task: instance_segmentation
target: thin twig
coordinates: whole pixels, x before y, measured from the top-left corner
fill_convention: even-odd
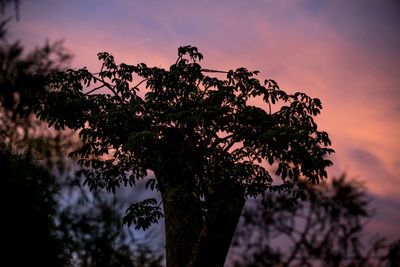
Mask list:
[[[271,112],[271,105],[270,101],[267,101],[267,102],[269,106],[269,115],[273,114]]]
[[[216,73],[223,73],[227,74],[230,72],[224,71],[215,70],[207,69],[201,69],[201,72],[205,72]]]
[[[96,90],[100,89],[101,88],[106,86],[104,84],[100,86],[95,88],[84,94],[85,95],[87,95],[95,91]]]
[[[106,82],[102,79],[100,79],[94,76],[92,76],[94,80],[95,79],[97,81],[99,81],[103,83],[104,85],[105,86],[113,92],[115,96],[119,99],[121,103],[125,103],[125,102],[117,93],[111,85]]]
[[[148,78],[141,81],[136,85],[131,88],[136,88],[145,81],[150,80],[148,79]]]

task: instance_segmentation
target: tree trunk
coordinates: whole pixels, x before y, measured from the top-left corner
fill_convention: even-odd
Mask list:
[[[199,201],[192,193],[193,185],[188,179],[178,178],[176,176],[172,178],[168,177],[158,178],[164,206],[166,245],[166,257],[167,267],[223,267],[231,242],[234,233],[244,205],[245,201],[243,192],[240,186],[233,186],[229,184],[221,185],[214,192],[209,202],[210,204],[204,219]]]
[[[203,211],[200,200],[192,193],[196,191],[196,181],[193,173],[201,172],[202,166],[201,162],[192,151],[187,149],[181,135],[171,132],[168,138],[168,146],[163,146],[157,155],[162,158],[152,166],[157,179],[163,202],[165,220],[166,256],[167,267],[212,267],[223,266],[234,233],[245,202],[243,188],[232,181],[225,180],[213,185],[214,189],[206,199],[207,211]]]
[[[167,267],[186,267],[196,241],[197,240],[202,228],[203,220],[199,201],[194,197],[192,188],[188,185],[185,185],[184,180],[179,183],[171,182],[171,180],[176,180],[176,176],[175,179],[168,179],[170,183],[159,183],[163,201],[164,213],[165,218],[166,256]],[[158,179],[159,180],[166,180],[166,178]]]
[[[173,128],[168,128],[164,134],[166,135],[165,140],[168,145],[162,145],[159,150],[155,154],[159,161],[151,161],[154,165],[152,168],[157,179],[163,202],[165,222],[166,254],[167,267],[186,267],[192,252],[193,247],[201,231],[203,223],[203,215],[200,200],[197,199],[194,194],[196,183],[194,179],[194,168],[201,165],[191,150],[188,150],[185,139],[181,132]]]
[[[243,191],[239,186],[234,186],[226,184],[217,189],[214,192],[215,197],[208,212],[201,231],[194,247],[189,261],[187,267],[200,267],[204,266],[211,267],[221,267],[223,266],[236,228],[245,202]]]

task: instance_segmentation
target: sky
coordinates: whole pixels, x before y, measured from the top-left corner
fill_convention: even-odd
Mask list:
[[[336,153],[332,158],[334,165],[329,170],[330,176],[337,176],[344,172],[351,178],[361,179],[374,199],[372,203],[376,216],[369,226],[372,232],[381,233],[390,237],[400,235],[397,225],[400,221],[400,22],[400,2],[385,0],[355,0],[351,1],[303,0],[292,1],[252,0],[245,1],[225,0],[201,1],[181,0],[118,0],[114,1],[88,0],[55,1],[51,0],[20,1],[20,21],[11,23],[10,38],[20,39],[26,47],[40,46],[47,40],[54,41],[63,39],[65,45],[74,56],[71,66],[77,68],[85,66],[92,71],[100,70],[96,55],[103,50],[112,53],[118,62],[133,64],[144,62],[149,66],[168,67],[175,62],[178,47],[184,45],[197,46],[204,56],[202,66],[206,68],[226,70],[242,67],[260,71],[259,79],[275,79],[282,89],[288,92],[302,91],[321,100],[324,108],[317,120],[320,129],[329,132]]]

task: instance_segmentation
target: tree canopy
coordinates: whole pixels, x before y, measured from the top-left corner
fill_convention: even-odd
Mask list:
[[[322,108],[321,101],[300,92],[289,94],[281,89],[274,80],[268,79],[263,82],[257,79],[258,71],[250,71],[244,68],[227,71],[218,71],[202,68],[199,63],[204,58],[196,47],[186,46],[178,48],[178,60],[168,69],[149,67],[143,63],[135,65],[117,64],[113,56],[105,52],[97,54],[102,66],[99,72],[91,73],[87,69],[69,70],[52,75],[48,79],[49,90],[45,92],[35,107],[38,116],[58,129],[70,128],[78,132],[84,143],[82,148],[71,155],[78,157],[83,168],[80,172],[91,189],[104,188],[114,192],[121,184],[134,186],[137,181],[148,176],[150,170],[155,176],[147,181],[148,188],[161,191],[163,208],[152,198],[130,205],[125,218],[126,223],[134,222],[137,228],[145,228],[165,215],[167,266],[221,266],[224,261],[246,197],[266,196],[268,191],[290,193],[289,201],[293,203],[306,197],[305,190],[308,183],[317,183],[327,176],[326,167],[333,163],[325,157],[333,152],[328,134],[318,129],[314,119]],[[259,106],[251,104],[255,99],[263,104]],[[274,176],[281,177],[282,181],[273,180]],[[218,79],[223,73],[227,79]],[[265,198],[268,205],[274,205]]]

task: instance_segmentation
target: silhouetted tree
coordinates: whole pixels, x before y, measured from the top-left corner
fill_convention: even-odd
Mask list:
[[[40,97],[46,91],[47,77],[49,73],[62,70],[70,57],[60,42],[51,44],[47,44],[28,53],[24,53],[24,50],[18,41],[10,42],[7,39],[7,33],[6,29],[7,21],[0,22],[0,141],[3,146],[8,146],[11,150],[24,151],[28,151],[41,154],[41,158],[46,160],[53,165],[58,162],[61,167],[62,162],[65,158],[65,152],[68,147],[73,145],[70,133],[58,131],[49,131],[47,124],[37,120],[32,112]]]
[[[94,267],[98,266],[145,267],[162,267],[163,255],[154,253],[146,244],[138,242],[127,228],[122,226],[122,220],[111,203],[104,199],[104,194],[99,194],[96,198],[96,204],[84,203],[77,201],[68,205],[60,212],[58,197],[60,188],[55,179],[48,171],[33,160],[30,154],[15,154],[0,147],[0,168],[1,208],[3,216],[0,225],[1,237],[1,259],[12,266],[87,266]]]
[[[233,248],[237,255],[242,255],[242,260],[236,260],[235,266],[246,266],[250,267],[263,266],[397,266],[399,259],[399,251],[395,252],[396,243],[390,246],[383,238],[368,238],[364,230],[364,225],[371,216],[371,212],[368,207],[369,199],[362,184],[358,182],[346,180],[344,175],[339,178],[331,180],[330,184],[325,183],[315,186],[309,187],[307,191],[307,200],[295,206],[286,204],[289,196],[282,194],[270,194],[267,202],[274,203],[266,210],[259,207],[267,203],[255,202],[244,212],[243,221],[237,233]]]
[[[281,90],[275,81],[267,80],[262,84],[255,76],[259,73],[242,68],[225,72],[204,69],[198,63],[203,57],[195,47],[186,46],[178,49],[178,59],[168,70],[155,67],[150,68],[144,63],[136,65],[116,64],[112,55],[104,52],[97,54],[103,65],[98,73],[91,73],[86,69],[70,70],[51,76],[49,85],[51,89],[36,107],[38,116],[57,129],[69,128],[77,131],[84,142],[83,148],[72,154],[80,157],[80,162],[85,169],[80,172],[91,189],[104,188],[113,192],[122,184],[134,186],[136,181],[147,176],[150,170],[155,174],[155,179],[148,179],[148,187],[161,191],[163,210],[154,198],[130,205],[124,220],[129,226],[132,222],[139,228],[146,228],[165,215],[166,249],[167,266],[223,266],[228,249],[246,198],[264,195],[266,191],[290,192],[293,203],[304,196],[308,182],[316,183],[326,176],[325,168],[332,163],[324,157],[333,152],[327,133],[318,130],[313,118],[322,108],[320,100],[312,98],[303,93],[288,94]],[[274,183],[268,168],[274,168],[283,181]],[[204,73],[225,74],[226,80],[208,76]],[[250,101],[256,97],[262,102],[262,108],[252,105]]]
[[[80,201],[63,204],[64,209],[60,213],[60,189],[86,191],[75,178],[72,187],[66,188],[65,178],[65,154],[72,144],[76,147],[77,142],[72,139],[70,134],[53,129],[49,129],[47,124],[36,119],[31,111],[46,90],[47,76],[51,72],[60,71],[69,57],[60,43],[48,44],[27,54],[23,54],[23,47],[17,42],[8,42],[6,36],[6,22],[1,22],[0,27],[0,178],[2,219],[0,224],[2,245],[1,254],[2,263],[11,266],[144,266],[160,266],[161,256],[153,254],[146,245],[136,246],[136,242],[126,229],[122,230],[120,217],[109,216],[113,206],[103,201],[100,206],[93,206],[88,209],[89,204],[83,205]],[[49,173],[54,172],[55,163],[63,176],[57,179]],[[129,242],[130,246],[125,245]]]
[[[15,266],[67,266],[68,259],[64,253],[64,247],[60,239],[55,221],[58,205],[57,200],[58,186],[55,179],[37,158],[38,153],[49,156],[40,158],[54,162],[48,154],[57,154],[61,143],[60,135],[52,134],[47,131],[47,125],[34,118],[32,108],[38,96],[45,88],[44,76],[58,68],[56,62],[62,64],[66,58],[63,54],[60,45],[47,45],[23,56],[23,47],[17,42],[7,42],[6,21],[2,21],[0,25],[0,146],[1,208],[3,214],[0,227],[2,234],[2,262]],[[57,54],[61,57],[52,57]],[[59,156],[65,158],[64,154]]]
[[[57,234],[57,228],[54,220],[56,213],[57,204],[55,198],[57,187],[54,177],[49,174],[43,167],[34,162],[29,154],[21,155],[16,155],[0,147],[0,173],[1,207],[2,217],[0,226],[1,236],[1,257],[3,264],[7,263],[11,266],[64,266],[67,261],[64,252],[63,247]]]

